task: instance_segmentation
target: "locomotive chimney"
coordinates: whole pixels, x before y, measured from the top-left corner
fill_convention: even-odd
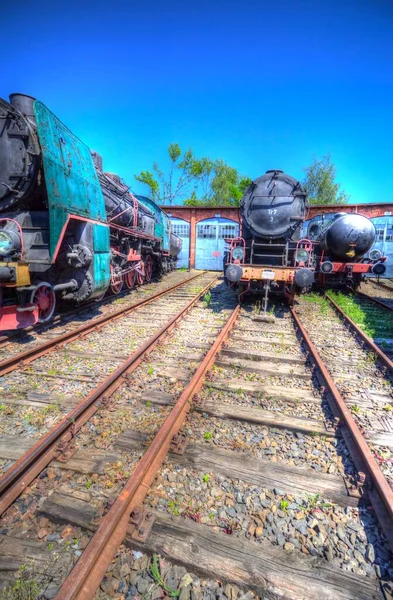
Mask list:
[[[30,96],[18,93],[10,94],[10,104],[15,107],[18,111],[27,117],[32,124],[36,125],[36,121],[34,111],[34,106],[35,98]]]

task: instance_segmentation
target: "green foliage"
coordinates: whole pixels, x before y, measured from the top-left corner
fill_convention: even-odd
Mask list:
[[[208,441],[212,439],[212,433],[210,432],[205,432],[204,434],[204,438],[207,442]]]
[[[350,197],[344,190],[340,190],[341,184],[335,182],[336,172],[336,168],[331,161],[331,155],[329,154],[319,159],[315,156],[310,166],[304,168],[306,176],[303,185],[308,194],[310,204],[324,205],[335,204],[347,204]]]
[[[286,512],[288,508],[289,504],[290,503],[286,500],[281,500],[280,504],[279,506],[281,510]]]
[[[251,183],[251,179],[240,175],[237,170],[221,159],[213,160],[208,157],[197,158],[194,154],[192,149],[183,150],[178,143],[170,143],[167,150],[168,167],[164,170],[160,168],[157,162],[153,163],[152,170],[145,170],[134,176],[137,181],[147,186],[149,195],[158,203],[170,205],[183,202],[189,206],[238,206],[246,188]]]
[[[167,507],[168,509],[173,515],[178,516],[181,514],[181,510],[180,506],[178,506],[174,500],[170,500],[168,503]]]
[[[210,479],[210,475],[209,474],[205,474],[203,477],[203,482],[207,483],[207,481],[208,483]]]
[[[150,376],[154,374],[154,370],[153,366],[149,364],[147,370],[148,375]]]
[[[149,568],[150,573],[156,584],[161,587],[170,598],[177,598],[180,594],[180,590],[176,590],[171,588],[167,586],[161,574],[160,568],[159,559],[158,555],[154,554],[151,562]]]
[[[211,298],[212,298],[210,290],[208,290],[204,296],[203,299],[203,301],[207,309],[209,307],[211,302]]]
[[[39,587],[37,581],[29,577],[26,565],[22,565],[19,570],[18,577],[13,587],[2,590],[0,596],[0,600],[36,600],[39,596]]]
[[[168,147],[169,168],[167,174],[160,168],[157,162],[153,163],[152,171],[143,171],[135,175],[135,179],[148,187],[150,196],[159,203],[172,205],[175,201],[178,202],[186,198],[190,197],[197,187],[199,182],[206,176],[210,167],[209,158],[197,159],[191,149],[183,151],[178,143],[171,143]]]

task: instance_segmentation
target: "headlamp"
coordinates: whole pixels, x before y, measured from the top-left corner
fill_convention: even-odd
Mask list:
[[[236,260],[242,260],[244,256],[244,249],[240,246],[236,246],[232,251],[232,258]]]
[[[9,233],[2,231],[0,231],[0,255],[8,255],[13,249],[13,241],[12,237]]]
[[[382,254],[382,252],[378,249],[375,248],[375,249],[370,250],[369,254],[369,258],[374,261],[375,261],[381,258]]]
[[[375,275],[379,276],[383,275],[386,271],[386,265],[383,263],[378,263],[374,265],[373,265],[371,270]]]
[[[309,253],[303,248],[299,248],[296,253],[296,260],[298,263],[302,262],[304,263],[308,261],[309,257]]]

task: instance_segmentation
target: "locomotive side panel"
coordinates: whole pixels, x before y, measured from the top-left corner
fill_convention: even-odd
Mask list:
[[[52,259],[64,234],[63,230],[70,215],[77,215],[86,218],[106,222],[106,213],[104,199],[92,158],[89,148],[82,142],[67,128],[41,102],[35,101],[34,108],[37,125],[37,131],[41,147],[48,198],[48,205],[50,225],[50,250]]]

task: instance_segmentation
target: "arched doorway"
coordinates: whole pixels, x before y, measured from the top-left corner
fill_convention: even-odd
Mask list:
[[[169,220],[171,220],[172,230],[175,235],[179,237],[182,241],[182,249],[178,257],[177,264],[177,268],[189,268],[189,259],[190,237],[190,223],[182,219],[173,217]]]
[[[225,239],[238,237],[239,233],[239,224],[231,220],[218,217],[202,220],[197,224],[196,231],[196,241],[195,264],[195,268],[201,270],[206,270],[221,271],[223,268],[223,257],[225,246]]]
[[[387,256],[385,277],[393,277],[393,216],[383,216],[377,217],[371,219],[376,229],[376,239],[373,248],[380,250],[383,255]]]

